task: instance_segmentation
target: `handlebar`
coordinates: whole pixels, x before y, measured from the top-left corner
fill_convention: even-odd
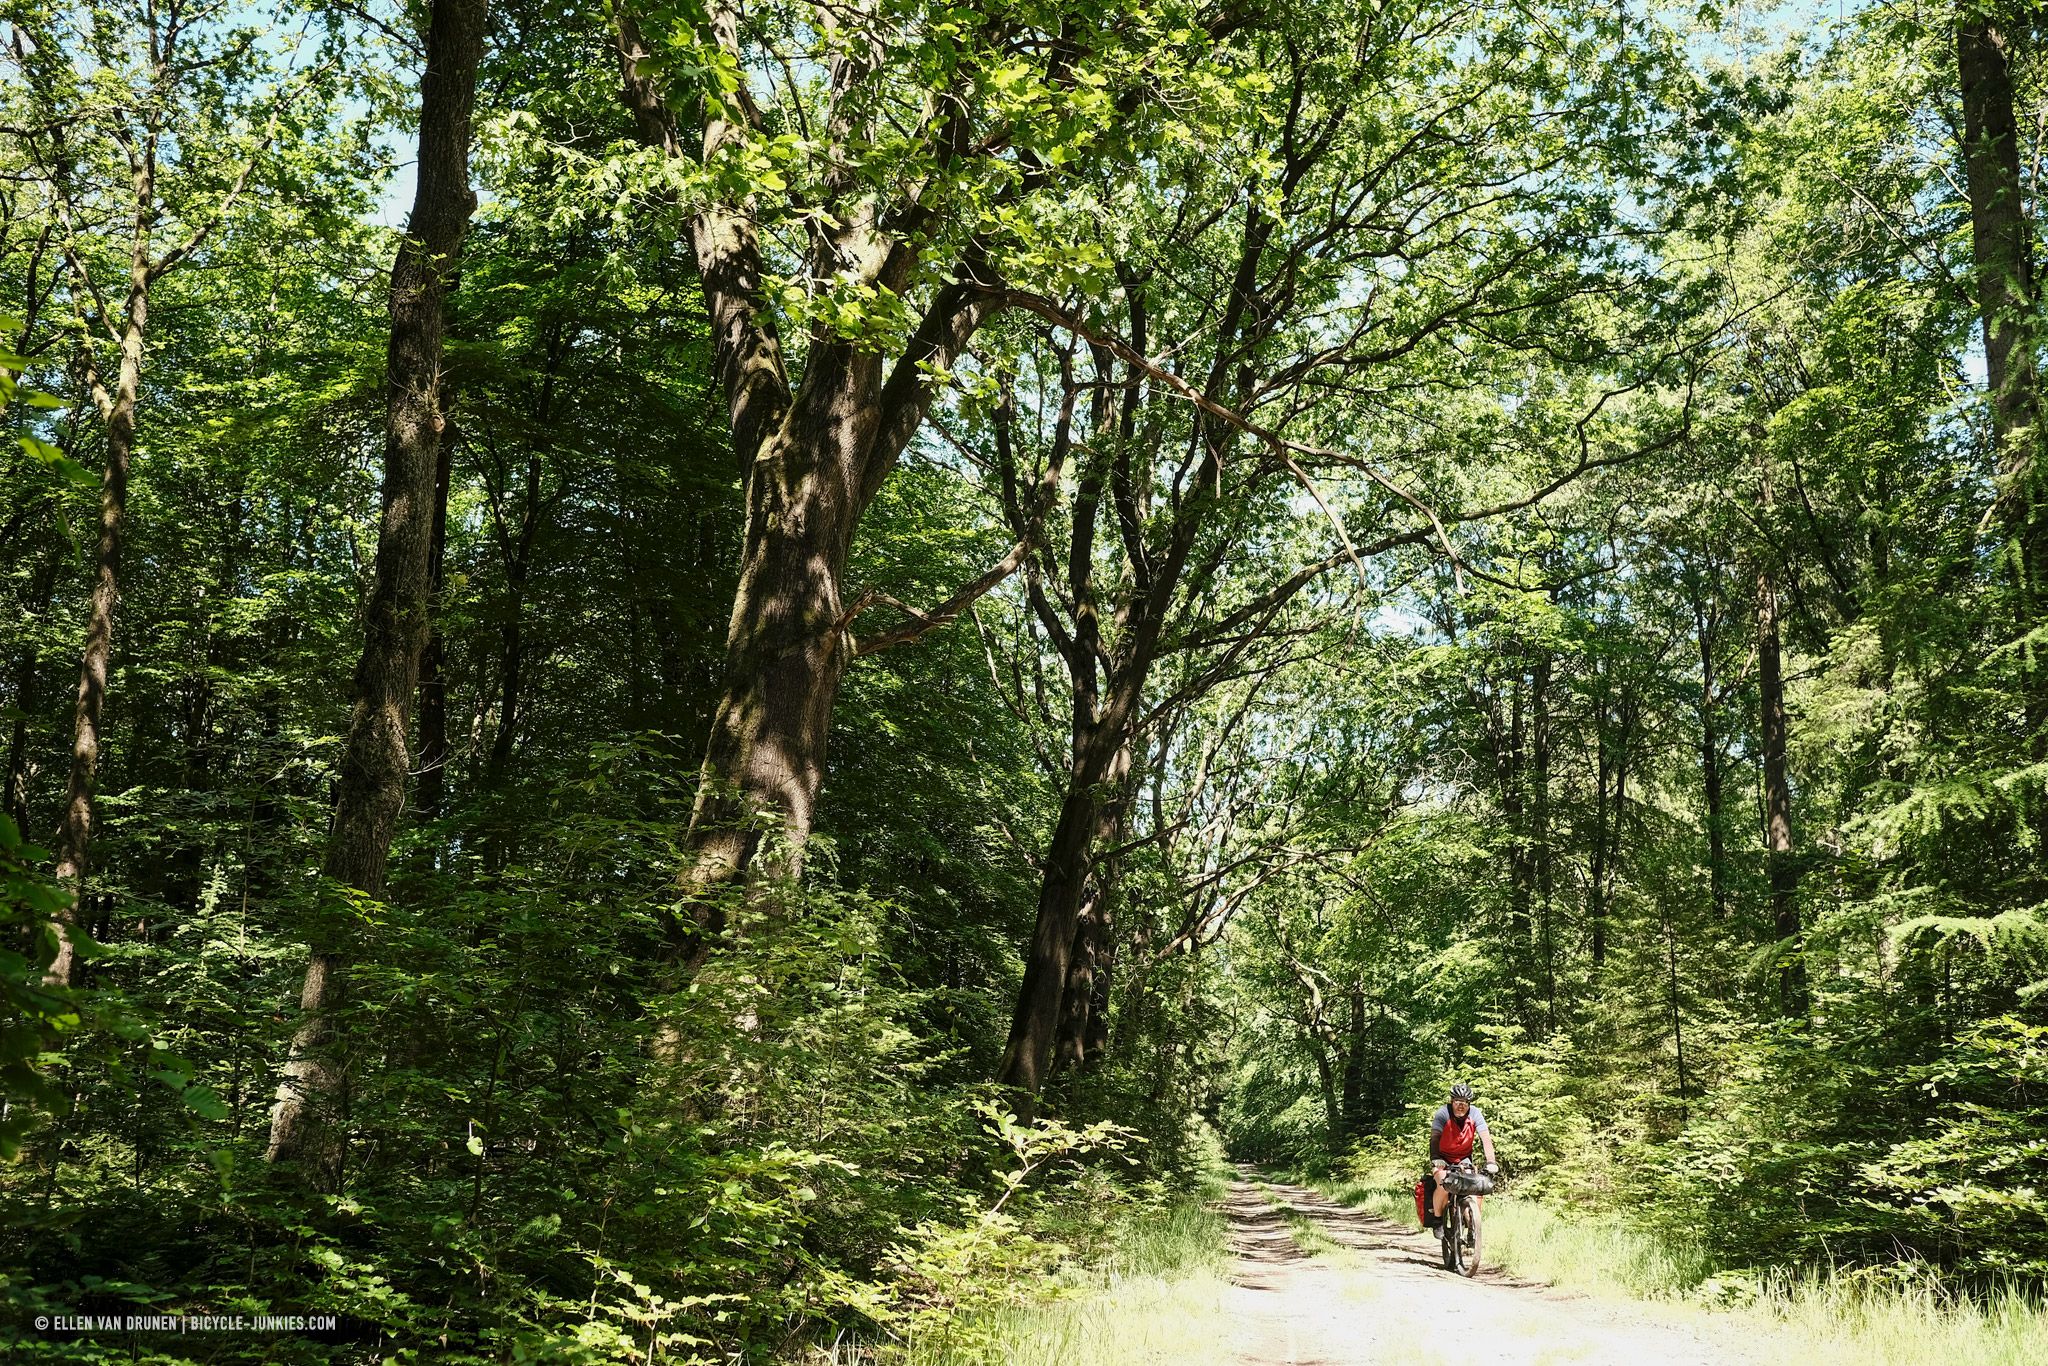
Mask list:
[[[1439,1179],[1446,1188],[1462,1194],[1491,1194],[1495,1184],[1491,1177],[1478,1171],[1470,1160],[1466,1159],[1444,1169]]]

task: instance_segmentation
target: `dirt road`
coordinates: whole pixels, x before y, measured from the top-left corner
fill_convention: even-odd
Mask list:
[[[1472,1281],[1442,1271],[1434,1238],[1330,1202],[1312,1190],[1265,1181],[1244,1168],[1226,1203],[1235,1258],[1229,1319],[1238,1327],[1232,1360],[1244,1366],[1343,1366],[1459,1360],[1498,1366],[1576,1363],[1640,1366],[1750,1366],[1766,1360],[1713,1315],[1580,1297],[1483,1269]],[[1312,1223],[1304,1238],[1313,1247],[1325,1238],[1340,1250],[1310,1256],[1289,1214]]]

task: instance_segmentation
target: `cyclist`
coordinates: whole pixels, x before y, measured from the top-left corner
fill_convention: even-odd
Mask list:
[[[1460,1081],[1452,1086],[1447,1104],[1437,1109],[1432,1118],[1429,1151],[1431,1166],[1426,1181],[1430,1203],[1429,1227],[1433,1229],[1440,1226],[1450,1196],[1439,1180],[1443,1170],[1449,1165],[1471,1157],[1476,1142],[1484,1148],[1486,1174],[1493,1176],[1498,1170],[1495,1153],[1487,1123],[1481,1111],[1473,1102],[1473,1090],[1469,1084]]]

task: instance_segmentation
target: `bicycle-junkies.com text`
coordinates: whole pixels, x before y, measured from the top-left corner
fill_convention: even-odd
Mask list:
[[[34,1327],[40,1332],[73,1334],[114,1332],[131,1333],[331,1333],[339,1329],[339,1317],[332,1314],[80,1314],[37,1316]]]

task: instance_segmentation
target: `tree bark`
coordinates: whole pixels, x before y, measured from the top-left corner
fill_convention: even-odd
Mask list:
[[[1058,1040],[1054,1057],[1054,1068],[1079,1071],[1087,1061],[1087,1039],[1096,996],[1096,979],[1107,938],[1107,897],[1099,873],[1090,877],[1082,901],[1062,997]]]
[[[407,232],[396,253],[390,284],[391,333],[387,361],[386,457],[375,577],[365,611],[365,644],[355,672],[355,694],[323,869],[323,882],[336,891],[310,941],[298,1022],[273,1110],[267,1161],[299,1165],[309,1180],[330,1191],[341,1183],[344,1143],[340,1120],[347,1072],[335,1021],[347,995],[348,950],[336,903],[381,897],[409,767],[408,722],[430,623],[430,550],[442,428],[441,394],[446,295],[475,204],[468,164],[477,70],[483,49],[486,0],[435,0],[430,14],[422,81],[417,186]]]
[[[999,1077],[1021,1113],[1028,1113],[1049,1072],[1100,803],[1110,796],[1103,784],[1121,785],[1139,737],[1140,704],[1196,540],[1218,507],[1224,458],[1238,435],[1236,427],[1206,416],[1195,424],[1198,458],[1161,547],[1147,549],[1138,511],[1148,496],[1134,481],[1129,461],[1136,414],[1109,380],[1113,356],[1100,349],[1093,423],[1100,447],[1116,453],[1113,462],[1095,450],[1075,490],[1066,575],[1074,629],[1068,635],[1041,590],[1032,588],[1031,601],[1066,663],[1071,686],[1073,749],[1065,795],[1043,869],[1037,916]],[[1115,508],[1130,576],[1129,597],[1117,608],[1114,651],[1105,650],[1093,569],[1096,523],[1106,497]],[[1269,317],[1248,325],[1252,276],[1267,239],[1252,214],[1224,337],[1257,336]],[[1220,352],[1207,380],[1212,391],[1228,393],[1232,377]],[[1145,344],[1142,303],[1133,309],[1131,346],[1141,355]],[[1075,387],[1069,382],[1055,445],[1064,440]]]
[[[1526,954],[1532,930],[1533,875],[1532,844],[1530,839],[1527,782],[1528,729],[1530,724],[1519,671],[1510,688],[1508,729],[1505,755],[1500,759],[1502,816],[1512,839],[1509,848],[1510,879],[1509,938],[1518,961]]]
[[[725,687],[714,716],[690,828],[696,887],[707,888],[747,871],[767,834],[776,849],[761,869],[770,876],[797,875],[824,775],[830,719],[848,659],[841,584],[861,510],[861,466],[874,415],[862,401],[880,365],[875,357],[843,356],[844,383],[810,395],[805,411],[771,439],[748,479],[746,542],[727,642]]]
[[[444,606],[447,508],[452,480],[452,458],[456,429],[447,415],[444,398],[443,428],[437,446],[437,461],[429,553],[429,596],[433,622],[422,658],[419,687],[420,741],[415,799],[422,820],[436,820],[444,810],[448,753],[445,640],[438,624]]]
[[[924,418],[931,398],[925,366],[953,364],[997,304],[982,288],[973,252],[956,267],[961,282],[940,289],[894,364],[821,326],[813,331],[800,384],[790,385],[774,320],[761,291],[763,268],[758,236],[745,206],[711,204],[692,217],[688,234],[711,322],[714,365],[726,398],[728,431],[746,487],[746,527],[739,580],[729,624],[724,673],[687,836],[693,859],[683,878],[686,890],[703,893],[738,878],[768,879],[799,874],[825,771],[829,721],[853,646],[843,594],[847,561],[858,523]],[[882,231],[873,197],[854,196],[848,186],[849,209],[814,244],[813,272],[820,280],[855,273],[899,297],[909,287],[922,248]],[[623,98],[643,143],[677,158],[688,154],[680,128],[644,68],[648,53],[628,4],[613,5]],[[858,88],[876,55],[854,49],[830,62],[826,75],[834,136],[853,137]],[[731,111],[707,101],[698,154],[706,161],[746,130],[726,118]],[[712,5],[707,30],[724,50],[739,57],[739,12],[731,2]],[[688,955],[699,959],[721,926],[709,909]]]
[[[1983,329],[1994,432],[2003,471],[2033,483],[2032,453],[2040,418],[2035,343],[2030,322],[2034,293],[2031,229],[2026,213],[2008,38],[1988,7],[1977,0],[1962,0],[1957,28],[1957,58],[1964,123],[1963,147],[1979,308]]]
[[[1369,1120],[1365,1090],[1370,1037],[1366,1016],[1366,1002],[1363,990],[1355,985],[1347,993],[1347,1017],[1344,1032],[1345,1045],[1342,1084],[1343,1139],[1365,1131]]]
[[[1554,945],[1553,867],[1554,861],[1550,832],[1551,816],[1551,737],[1548,692],[1553,666],[1549,652],[1539,655],[1532,691],[1532,757],[1533,859],[1546,1001],[1545,1030],[1556,1030],[1557,992]]]
[[[1071,759],[1061,809],[1043,865],[1037,917],[998,1080],[1011,1090],[1020,1111],[1027,1111],[1048,1076],[1053,1059],[1095,841],[1105,823],[1105,805],[1118,799],[1129,770],[1135,737],[1129,733],[1156,650],[1164,610],[1192,539],[1192,514],[1184,516],[1164,573],[1165,589],[1156,580],[1142,599],[1130,602],[1118,659],[1110,667],[1106,692],[1103,685],[1101,624],[1094,586],[1094,533],[1110,476],[1099,453],[1083,472],[1074,500],[1066,570],[1074,627],[1068,636],[1042,592],[1032,589],[1033,604],[1061,652],[1068,670],[1071,699]],[[1059,469],[1066,456],[1076,389],[1069,376],[1047,468]],[[1098,434],[1116,433],[1122,418],[1114,389],[1098,388],[1094,422]],[[998,425],[998,446],[1008,467],[1007,427]],[[1021,526],[1021,509],[1011,509],[1012,520]],[[1006,486],[1019,482],[1006,467]]]
[[[77,964],[74,938],[96,822],[95,789],[101,755],[101,729],[120,588],[120,565],[126,530],[126,502],[135,435],[151,282],[151,225],[155,217],[153,179],[146,163],[136,173],[136,210],[116,381],[112,395],[106,393],[95,372],[90,379],[105,424],[107,447],[103,472],[93,585],[74,713],[72,760],[56,847],[56,879],[70,900],[57,914],[57,950],[44,978],[48,985],[69,986]]]
[[[506,781],[517,738],[519,716],[524,699],[523,689],[526,660],[524,610],[534,539],[541,519],[540,456],[537,451],[529,455],[520,521],[516,537],[500,526],[501,545],[504,551],[507,593],[500,638],[498,722],[486,763],[485,785],[495,791]]]
[[[1048,1074],[1079,921],[1091,845],[1105,786],[1121,776],[1113,771],[1119,755],[1128,753],[1100,726],[1076,751],[1060,813],[1046,854],[1034,934],[1027,950],[1026,966],[998,1079],[1024,1099],[1038,1094]]]
[[[1076,735],[1065,795],[1044,863],[1037,918],[998,1079],[1026,1109],[1048,1075],[1100,807],[1123,781],[1130,762],[1141,697],[1157,654],[1166,612],[1212,498],[1198,491],[1183,502],[1170,545],[1155,567],[1143,600],[1133,604],[1120,636],[1118,656],[1098,708],[1094,664],[1098,650],[1092,604],[1080,611],[1075,635],[1068,645],[1068,665],[1074,672]],[[1194,484],[1199,491],[1210,484],[1221,461],[1221,446],[1213,443]],[[1085,537],[1077,536],[1072,558],[1078,563],[1088,554]]]
[[[1718,702],[1714,628],[1710,609],[1696,608],[1697,637],[1702,667],[1701,698],[1698,705],[1701,733],[1700,756],[1707,831],[1710,901],[1717,919],[1726,920],[1729,911],[1726,868],[1725,823],[1721,741],[1717,725]]]
[[[1331,1056],[1331,1045],[1319,1035],[1311,1040],[1317,1068],[1319,1087],[1324,1106],[1328,1149],[1334,1154],[1341,1148],[1344,1138],[1344,1115],[1336,1067]]]
[[[1680,1124],[1682,1128],[1689,1120],[1689,1090],[1683,1034],[1678,965],[1678,943],[1677,932],[1670,918],[1670,906],[1660,902],[1664,911],[1668,974],[1669,1009],[1676,1060],[1678,1096],[1680,1103]]]
[[[1788,723],[1784,699],[1776,585],[1768,567],[1759,576],[1757,609],[1761,739],[1766,854],[1773,921],[1783,960],[1778,975],[1777,993],[1780,1012],[1787,1017],[1805,1017],[1809,1012],[1808,982],[1804,964],[1797,893],[1798,885],[1787,762]]]
[[[1097,857],[1084,892],[1063,993],[1059,1039],[1055,1056],[1055,1065],[1080,1070],[1099,1057],[1107,1041],[1107,1010],[1114,941],[1113,904],[1117,879],[1114,858]],[[1100,803],[1091,848],[1111,848],[1121,837],[1128,808],[1131,755],[1128,744],[1113,762],[1108,793]]]
[[[1587,911],[1591,930],[1591,956],[1596,968],[1604,963],[1606,944],[1606,887],[1609,840],[1609,818],[1607,802],[1612,763],[1612,752],[1609,740],[1608,710],[1604,700],[1596,709],[1594,720],[1596,736],[1596,783],[1593,838],[1589,857]]]
[[[2043,576],[2048,573],[2048,504],[2040,461],[2042,412],[2039,386],[2032,226],[2026,210],[2010,36],[1997,19],[1997,7],[1978,0],[1960,0],[1956,35],[1959,85],[1964,117],[1963,149],[1979,312],[1983,333],[1994,442],[2003,488],[2004,525],[2015,551],[2016,629],[2023,636],[2035,630],[2043,614]],[[2028,754],[2036,763],[2048,758],[2048,682],[2031,649],[2021,652]],[[2033,819],[2039,839],[2048,842],[2048,801],[2037,794]],[[2048,871],[2037,875],[2038,888],[2048,888]]]

